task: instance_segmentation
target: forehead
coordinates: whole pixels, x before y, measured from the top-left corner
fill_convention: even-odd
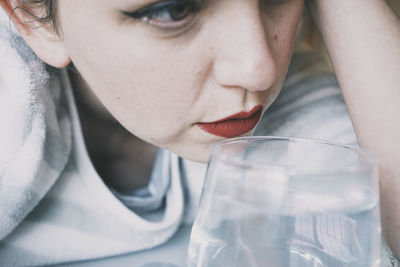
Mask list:
[[[127,9],[132,8],[130,9],[138,8],[153,4],[160,2],[166,1],[168,0],[115,0],[111,1],[107,0],[79,0],[79,4],[77,4],[77,1],[65,0],[58,0],[57,2],[62,4],[63,7],[65,4],[78,10],[81,10],[87,8],[106,8]],[[213,6],[217,3],[223,3],[221,2],[230,3],[239,2],[243,4],[248,4],[262,2],[269,2],[273,5],[276,2],[283,1],[281,2],[289,1],[301,3],[304,0],[174,0],[182,2],[189,1],[196,1],[201,2],[209,6]]]

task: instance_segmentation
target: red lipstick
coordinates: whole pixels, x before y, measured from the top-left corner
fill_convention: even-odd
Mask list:
[[[248,112],[243,111],[232,115],[220,120],[208,123],[197,123],[200,129],[204,131],[221,137],[230,138],[238,136],[246,133],[252,130],[256,126],[260,119],[262,114],[262,106],[258,105]]]

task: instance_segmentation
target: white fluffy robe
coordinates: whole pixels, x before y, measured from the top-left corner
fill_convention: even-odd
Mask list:
[[[60,111],[65,107],[55,107],[60,95],[60,85],[51,79],[43,62],[39,60],[21,39],[15,30],[7,15],[0,8],[0,226],[0,240],[4,239],[25,217],[37,204],[50,188],[59,176],[67,161],[71,148],[70,120],[65,112]]]

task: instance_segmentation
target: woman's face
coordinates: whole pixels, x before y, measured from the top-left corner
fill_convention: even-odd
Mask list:
[[[223,138],[241,135],[250,135],[261,114],[277,96],[286,73],[298,22],[302,12],[303,0],[169,0],[165,1],[149,0],[82,0],[78,1],[58,0],[59,20],[64,45],[74,64],[97,97],[119,122],[133,134],[150,143],[167,149],[191,160],[208,161],[210,145]],[[238,120],[228,119],[233,116]]]

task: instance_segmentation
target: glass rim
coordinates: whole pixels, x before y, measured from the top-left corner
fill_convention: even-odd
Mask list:
[[[333,141],[320,139],[294,137],[276,136],[246,136],[242,137],[238,137],[226,139],[214,143],[211,147],[210,160],[215,159],[221,162],[243,168],[252,168],[254,167],[284,169],[285,171],[290,173],[292,171],[302,175],[316,175],[320,174],[327,175],[332,175],[356,173],[371,170],[378,166],[378,158],[371,152],[364,148],[358,146],[345,144]],[[289,167],[282,164],[247,162],[237,159],[227,158],[217,154],[216,151],[221,147],[241,141],[261,141],[266,140],[304,142],[314,142],[312,143],[327,145],[339,148],[350,150],[361,156],[361,158],[365,159],[361,164],[347,166],[341,169],[333,170],[309,170],[298,168]]]

